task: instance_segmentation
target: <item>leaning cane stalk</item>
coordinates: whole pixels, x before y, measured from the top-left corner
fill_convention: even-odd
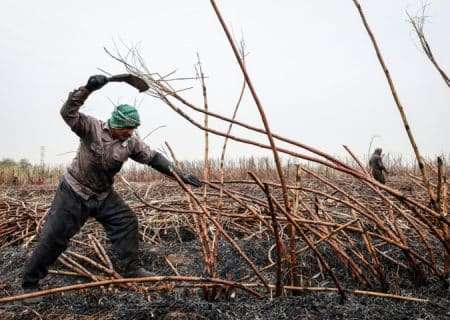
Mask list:
[[[257,276],[265,286],[269,292],[269,289],[267,282],[253,262],[248,257],[242,250],[239,246],[227,232],[223,228],[219,222],[213,217],[207,209],[184,183],[177,174],[177,173],[172,170],[172,174],[184,191],[187,192],[197,205],[203,212],[210,221],[215,225],[216,229],[220,231],[224,237],[235,249],[241,256],[249,265],[253,270]]]
[[[289,212],[287,211],[271,196],[273,202],[278,208],[285,216],[291,224],[293,224],[303,239],[305,241],[315,254],[332,278],[337,288],[339,288],[339,292],[341,295],[341,299],[343,300],[347,299],[345,293],[340,283],[335,274],[330,267],[318,250],[314,246],[312,242],[306,234],[294,220]],[[251,172],[249,172],[250,175],[258,185],[263,190],[263,184],[255,174]]]
[[[289,242],[290,262],[291,266],[290,267],[290,275],[291,285],[295,286],[299,285],[298,277],[297,272],[297,263],[296,246],[296,242],[295,235],[296,237],[295,227],[293,224],[289,224],[288,229],[289,227]],[[296,216],[298,212],[299,190],[295,190],[294,195],[292,211],[292,216]],[[296,164],[296,174],[295,183],[296,187],[300,187],[300,166]]]
[[[262,120],[272,151],[278,174],[282,188],[284,204],[287,211],[290,211],[289,207],[288,194],[284,177],[281,166],[281,161],[279,157],[278,151],[276,149],[274,138],[273,138],[269,124],[262,105],[251,80],[249,76],[244,63],[234,42],[228,29],[214,0],[210,0],[210,2],[222,27],[231,46],[232,50],[244,76],[246,82],[256,104]]]
[[[448,87],[450,88],[450,78],[444,70],[438,63],[435,58],[424,32],[424,27],[426,16],[425,10],[427,5],[423,5],[421,16],[420,15],[413,17],[407,12],[406,13],[408,17],[409,21],[412,25],[414,30],[415,31],[424,52],[430,61],[436,69],[441,76]]]
[[[385,75],[389,85],[391,93],[393,97],[409,139],[411,145],[415,154],[418,165],[421,172],[423,182],[427,189],[430,200],[430,202],[435,210],[437,210],[436,199],[434,194],[431,188],[426,170],[424,164],[423,160],[421,156],[413,135],[403,107],[402,105],[393,81],[390,75],[389,69],[387,68],[376,40],[369,26],[360,4],[358,0],[352,0],[357,9],[375,50],[376,55]]]
[[[264,183],[264,191],[267,197],[269,208],[269,212],[272,218],[272,224],[274,231],[276,248],[277,250],[277,259],[276,266],[277,264],[276,281],[276,291],[275,296],[278,297],[282,295],[283,288],[282,273],[282,257],[284,256],[282,246],[282,241],[280,235],[278,223],[276,219],[276,214],[273,205],[272,199],[270,193],[270,189],[268,185]]]

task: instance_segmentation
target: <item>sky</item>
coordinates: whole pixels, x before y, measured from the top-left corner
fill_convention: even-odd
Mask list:
[[[45,146],[45,162],[53,165],[70,163],[79,140],[62,121],[59,110],[71,90],[85,84],[90,75],[101,73],[100,68],[113,74],[124,73],[124,67],[106,54],[103,48],[125,50],[123,44],[137,46],[151,71],[165,74],[175,70],[178,77],[194,77],[198,52],[207,78],[208,102],[211,111],[231,117],[242,83],[243,77],[209,1],[205,0],[125,1],[49,1],[2,0],[0,15],[0,120],[0,158],[26,159],[39,164],[41,146]],[[386,80],[352,0],[217,0],[221,13],[237,40],[244,38],[248,55],[246,59],[248,71],[267,115],[272,131],[338,156],[345,156],[342,145],[347,145],[361,158],[367,153],[371,139],[387,153],[410,159],[413,153]],[[362,5],[392,76],[420,150],[426,157],[449,153],[450,90],[421,50],[404,11],[415,13],[422,1],[404,0],[363,0]],[[142,121],[139,133],[142,137],[158,126],[166,126],[151,134],[145,141],[153,148],[159,149],[167,140],[180,160],[199,160],[203,158],[204,134],[162,103],[123,84],[109,84],[90,96],[81,111],[104,120],[108,118],[115,104],[126,103],[138,105]],[[436,58],[442,67],[450,74],[450,1],[431,1],[427,11],[429,18],[425,31]],[[238,113],[238,119],[262,128],[262,122],[251,96],[247,90]],[[265,156],[269,152],[231,141],[227,156],[231,159],[247,156]],[[198,81],[186,80],[175,83],[178,89],[192,87],[183,95],[198,106],[202,106],[202,92]],[[211,136],[210,156],[219,158],[224,138]],[[236,129],[234,134],[267,144],[267,137]],[[211,120],[212,128],[225,131],[228,124]],[[198,121],[203,121],[203,115],[189,112]]]

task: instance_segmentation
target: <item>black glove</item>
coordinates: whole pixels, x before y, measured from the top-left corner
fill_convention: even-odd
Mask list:
[[[203,184],[198,178],[193,175],[189,174],[184,174],[180,176],[184,183],[189,184],[195,187],[201,187]]]
[[[102,75],[94,75],[89,78],[87,83],[85,87],[91,92],[92,92],[101,88],[108,82],[108,78],[106,76]]]
[[[149,164],[153,168],[158,171],[168,176],[173,177],[172,169],[181,179],[184,183],[189,184],[195,187],[200,187],[204,184],[196,177],[190,174],[185,174],[171,164],[161,153],[157,153],[152,159]]]

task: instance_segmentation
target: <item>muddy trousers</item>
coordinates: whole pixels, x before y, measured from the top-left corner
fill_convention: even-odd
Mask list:
[[[24,270],[22,286],[28,288],[37,286],[39,281],[47,275],[49,266],[54,263],[61,253],[67,248],[70,238],[77,233],[89,217],[93,217],[102,224],[115,252],[125,268],[133,268],[138,262],[137,256],[138,244],[138,220],[129,207],[115,191],[109,194],[107,198],[101,201],[94,198],[84,199],[75,192],[66,181],[62,178],[56,191],[54,199],[47,216],[46,222],[41,232],[38,243],[25,265]]]

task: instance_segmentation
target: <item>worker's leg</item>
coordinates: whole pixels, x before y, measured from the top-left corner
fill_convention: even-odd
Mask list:
[[[83,204],[83,199],[73,191],[71,187],[62,179],[56,191],[52,205],[47,216],[46,222],[39,237],[38,243],[32,254],[25,263],[22,287],[26,288],[38,287],[38,281],[47,275],[49,266],[54,263],[60,254],[65,250],[70,239],[82,226],[88,217],[88,213]]]
[[[380,170],[373,170],[373,175],[375,179],[379,182],[383,184],[385,184],[385,178],[383,172]]]
[[[125,269],[131,268],[137,268],[138,260],[137,254],[138,250],[138,221],[135,215],[130,208],[114,190],[104,201],[100,206],[95,217],[104,227],[108,237],[112,243],[113,249],[118,256]]]

